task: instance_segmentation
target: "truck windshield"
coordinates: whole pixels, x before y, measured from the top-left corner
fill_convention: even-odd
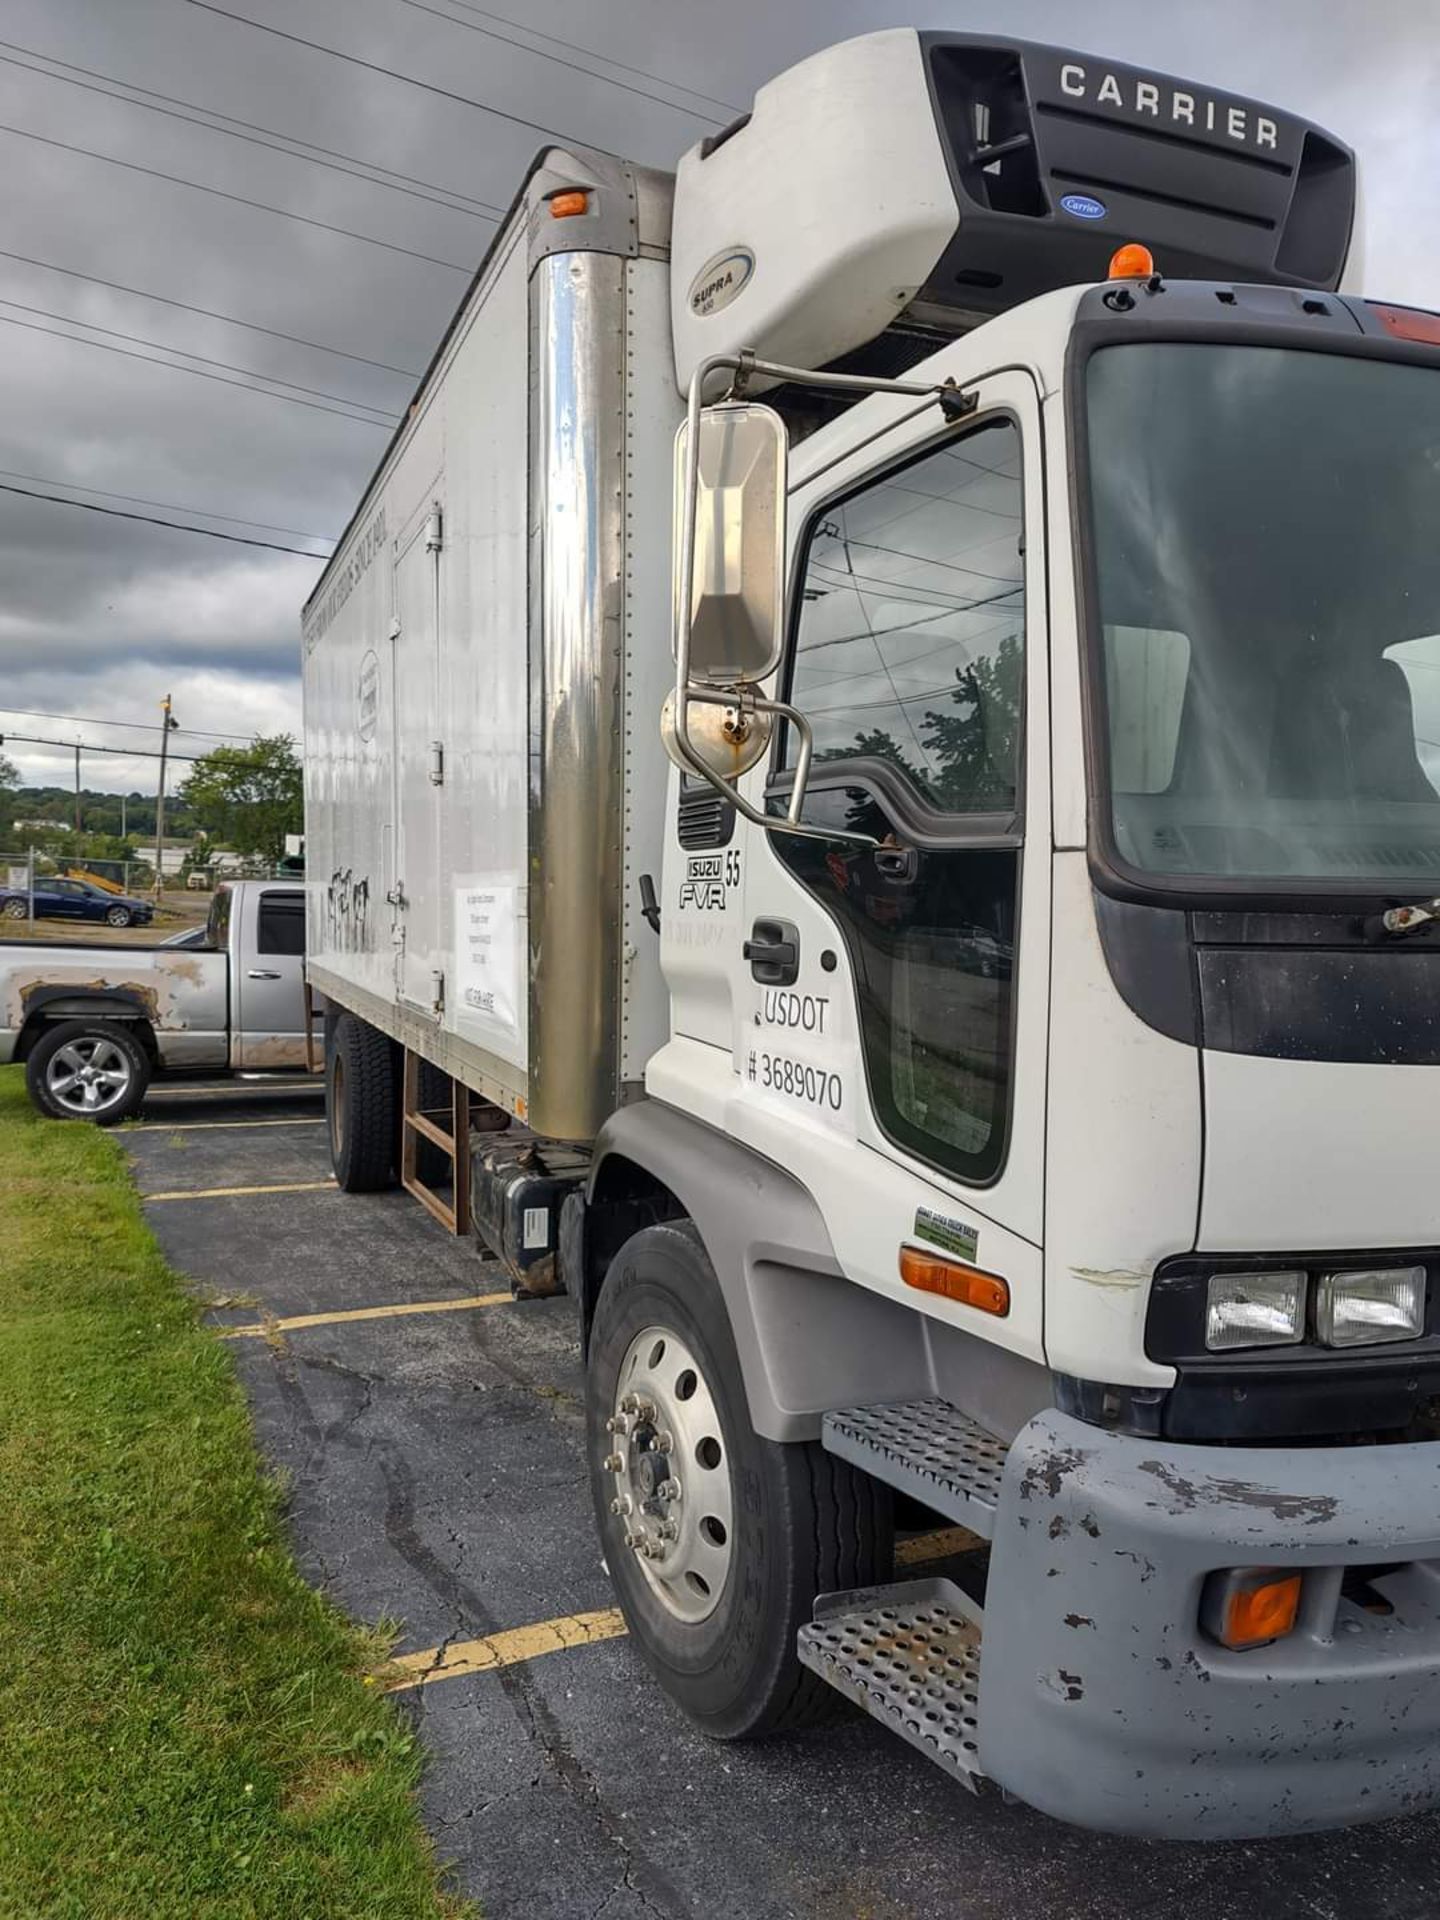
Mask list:
[[[1373,883],[1403,892],[1440,886],[1440,369],[1375,358],[1251,345],[1137,343],[1098,349],[1086,367],[1093,597],[1113,856],[1141,874],[1302,883]]]

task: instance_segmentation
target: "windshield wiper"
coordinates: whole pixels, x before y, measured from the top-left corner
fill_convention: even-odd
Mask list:
[[[1379,916],[1379,930],[1385,934],[1400,937],[1415,933],[1440,920],[1440,896],[1423,901],[1390,908]]]

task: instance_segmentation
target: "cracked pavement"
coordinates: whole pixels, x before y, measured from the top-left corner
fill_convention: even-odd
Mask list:
[[[1081,1833],[995,1796],[972,1798],[905,1745],[847,1708],[834,1726],[764,1745],[720,1747],[693,1732],[622,1639],[598,1640],[519,1664],[437,1681],[395,1696],[428,1748],[422,1812],[458,1885],[481,1901],[487,1920],[987,1920],[1111,1920],[1115,1912],[1221,1920],[1263,1912],[1309,1920],[1428,1920],[1436,1911],[1438,1816],[1273,1843],[1175,1847]],[[615,1604],[595,1543],[582,1461],[583,1385],[569,1304],[564,1299],[315,1327],[232,1345],[266,1462],[289,1475],[291,1535],[302,1569],[356,1619],[400,1622],[399,1652],[418,1651]],[[216,1324],[480,1294],[504,1283],[470,1243],[453,1241],[409,1196],[306,1192],[169,1202],[149,1214],[168,1259],[210,1300]],[[323,1127],[171,1130],[156,1122],[316,1116],[319,1103],[207,1100],[202,1111],[160,1085],[147,1101],[146,1128],[121,1131],[141,1192],[320,1179],[329,1168]]]

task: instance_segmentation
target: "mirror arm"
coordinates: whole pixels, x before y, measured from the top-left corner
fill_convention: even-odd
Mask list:
[[[731,371],[731,396],[738,396],[753,376],[822,389],[934,398],[947,420],[955,421],[976,410],[979,394],[961,389],[953,380],[926,384],[859,375],[816,372],[761,360],[747,349],[735,354],[709,356],[696,365],[687,392],[687,436],[684,497],[675,612],[676,683],[674,720],[675,742],[685,763],[751,822],[771,832],[869,846],[879,844],[872,836],[842,829],[828,830],[803,825],[801,819],[813,755],[813,731],[806,716],[789,704],[749,696],[749,706],[778,715],[796,728],[801,744],[787,816],[783,819],[754,808],[731,782],[705,765],[690,743],[688,702],[742,706],[748,703],[741,692],[690,688],[690,654],[698,490],[700,423],[706,384],[713,374]]]

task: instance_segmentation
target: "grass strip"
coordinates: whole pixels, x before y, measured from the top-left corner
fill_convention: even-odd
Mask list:
[[[28,1107],[19,1069],[1,1069],[0,1094],[0,1916],[16,1920],[454,1920],[473,1910],[444,1893],[413,1797],[421,1760],[412,1734],[366,1675],[386,1651],[380,1638],[351,1626],[301,1579],[284,1538],[278,1489],[264,1475],[230,1357],[165,1263],[144,1220],[117,1141],[86,1125],[43,1121]]]

